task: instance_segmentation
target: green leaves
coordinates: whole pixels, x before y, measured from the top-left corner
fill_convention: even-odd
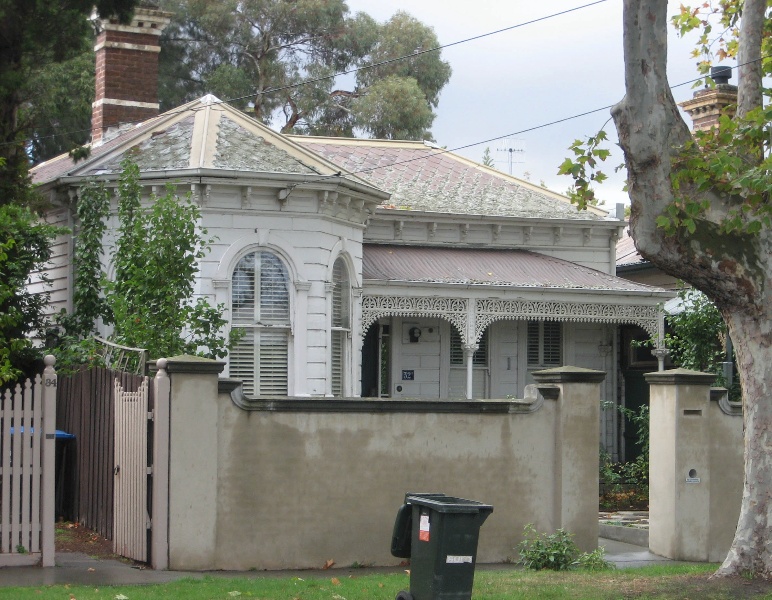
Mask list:
[[[194,288],[199,262],[208,252],[213,241],[199,225],[201,212],[189,198],[178,198],[172,185],[163,196],[150,195],[148,209],[142,209],[139,171],[135,163],[128,160],[123,163],[118,210],[120,224],[119,233],[112,256],[115,267],[115,280],[106,284],[106,298],[112,312],[117,342],[128,346],[146,348],[152,358],[182,354],[201,354],[214,359],[227,354],[226,342],[220,333],[227,323],[222,317],[224,306],[212,307],[202,298],[194,299]]]
[[[425,97],[416,80],[411,77],[399,77],[394,74],[372,84],[366,94],[356,99],[351,106],[355,114],[355,125],[375,138],[384,139],[423,139],[431,136],[428,131],[435,117],[426,101]]]
[[[527,568],[535,570],[549,569],[558,571],[569,570],[572,566],[580,553],[576,544],[573,540],[573,535],[561,528],[551,534],[539,534],[532,524],[527,524],[525,528],[523,541],[519,544],[518,549],[521,558],[520,562]]]
[[[51,256],[50,245],[57,235],[62,234],[64,230],[41,222],[29,209],[12,205],[0,206],[0,385],[16,379],[41,352],[33,347],[28,335],[43,331],[46,325],[45,310],[49,298],[48,287],[49,282],[43,269]],[[36,289],[26,286],[34,277]]]
[[[701,292],[691,288],[679,290],[678,295],[682,302],[682,311],[668,316],[669,331],[665,338],[666,346],[670,349],[673,360],[678,366],[688,369],[719,374],[723,373],[721,365],[726,355],[724,344],[726,337],[724,320],[715,305]]]
[[[175,20],[162,36],[160,93],[162,106],[171,108],[204,93],[213,93],[223,99],[242,98],[235,104],[267,123],[280,123],[282,132],[349,136],[362,132],[378,137],[418,139],[428,138],[441,89],[449,82],[451,66],[440,58],[440,51],[424,52],[440,45],[433,30],[405,12],[398,12],[382,25],[364,13],[351,14],[344,0],[305,0],[291,3],[281,0],[164,0],[162,7],[173,10]],[[343,89],[338,89],[335,73],[360,68]],[[410,55],[408,60],[392,60]]]
[[[75,313],[61,318],[69,337],[62,341],[66,347],[59,354],[68,362],[91,361],[94,355],[89,345],[77,341],[92,334],[97,317],[114,325],[113,339],[123,345],[147,349],[151,358],[188,354],[196,354],[211,358],[222,358],[227,354],[228,342],[222,334],[227,322],[223,317],[224,305],[212,306],[203,298],[195,298],[194,284],[199,270],[199,262],[208,252],[214,240],[200,225],[200,209],[188,198],[179,198],[171,185],[161,197],[151,194],[144,205],[138,166],[127,158],[119,180],[118,221],[117,238],[111,254],[115,275],[113,281],[106,281],[102,273],[101,255],[109,206],[109,195],[102,184],[90,183],[80,193],[78,210],[80,225],[76,239]]]
[[[712,88],[715,84],[709,76],[710,69],[714,62],[737,57],[739,31],[736,25],[742,9],[742,0],[720,0],[716,2],[704,2],[695,7],[681,5],[679,13],[671,17],[671,22],[680,37],[684,37],[693,32],[699,33],[691,54],[697,61],[698,72],[706,77],[695,81],[693,88],[703,86]]]
[[[598,201],[592,184],[601,184],[607,179],[607,175],[599,169],[599,162],[604,162],[610,155],[610,150],[601,145],[607,141],[607,134],[603,128],[595,136],[589,137],[584,141],[576,140],[568,147],[574,154],[574,158],[566,158],[558,170],[558,174],[572,176],[574,183],[568,194],[572,202],[576,204],[580,210],[586,209],[588,205],[597,205]]]
[[[741,233],[756,234],[772,224],[772,159],[769,154],[772,110],[759,108],[748,113],[743,120],[721,116],[718,127],[705,131],[694,131],[694,139],[683,146],[671,163],[671,183],[676,199],[656,221],[670,236],[681,230],[691,234],[695,233],[698,219],[703,218],[710,206],[704,195],[711,192],[732,200],[732,206],[720,224],[722,233]]]
[[[103,248],[103,241],[110,204],[109,195],[103,184],[91,180],[80,191],[77,206],[79,226],[75,232],[75,239],[73,263],[74,271],[73,304],[74,309],[72,315],[62,315],[59,319],[60,324],[64,326],[67,335],[85,339],[96,331],[96,322],[100,317],[109,324],[111,315],[102,293],[102,285],[104,277],[101,260]]]

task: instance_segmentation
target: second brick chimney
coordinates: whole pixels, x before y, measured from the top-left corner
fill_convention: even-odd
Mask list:
[[[693,124],[693,130],[707,130],[718,125],[718,119],[723,113],[731,117],[735,114],[738,95],[737,87],[728,83],[732,72],[731,67],[712,67],[711,75],[716,87],[696,91],[692,99],[678,104],[692,117]]]
[[[141,121],[157,115],[159,111],[158,92],[158,57],[160,50],[159,39],[162,31],[169,23],[172,14],[145,6],[138,6],[135,10],[132,22],[124,25],[113,19],[95,18],[98,34],[95,45],[96,59],[96,96],[92,108],[92,144],[97,145],[104,141],[108,130],[126,123]]]

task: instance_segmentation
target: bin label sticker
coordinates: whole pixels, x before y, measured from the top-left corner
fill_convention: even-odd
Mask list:
[[[473,556],[463,556],[447,555],[446,560],[446,564],[462,564],[467,563],[471,564],[473,560]]]
[[[419,530],[419,541],[430,542],[430,528],[429,515],[420,515]]]

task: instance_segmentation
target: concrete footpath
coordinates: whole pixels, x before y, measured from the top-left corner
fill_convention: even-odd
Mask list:
[[[0,587],[31,586],[63,584],[105,586],[114,585],[137,585],[163,583],[185,578],[201,578],[205,576],[253,578],[264,577],[336,577],[374,573],[391,573],[404,572],[404,567],[364,568],[335,568],[327,570],[275,571],[221,571],[211,572],[155,571],[151,569],[139,568],[128,562],[94,559],[82,553],[56,553],[56,567],[12,567],[0,568]],[[622,542],[600,538],[598,544],[606,549],[606,558],[620,568],[630,568],[673,562],[668,559],[651,554],[646,548]],[[519,568],[515,565],[497,564],[477,564],[477,570],[501,570]]]

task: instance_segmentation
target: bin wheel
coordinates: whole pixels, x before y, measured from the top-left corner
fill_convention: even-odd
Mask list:
[[[414,600],[413,596],[410,592],[406,591],[400,591],[397,595],[395,600]]]

